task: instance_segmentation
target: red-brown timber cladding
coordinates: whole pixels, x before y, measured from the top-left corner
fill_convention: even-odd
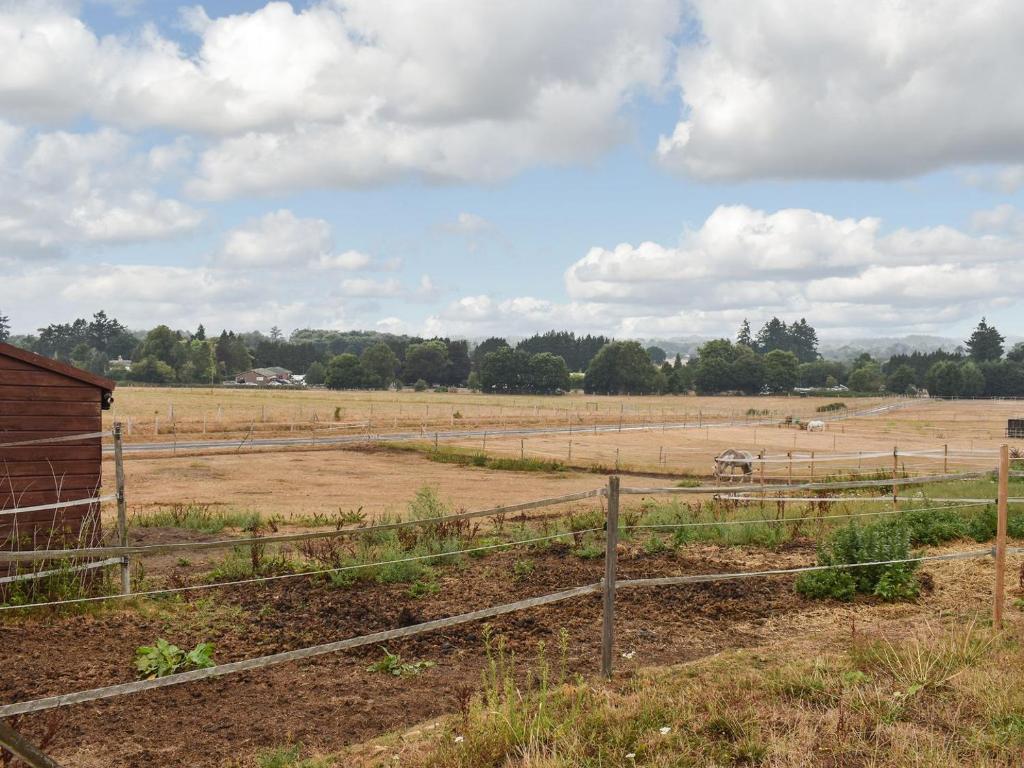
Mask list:
[[[101,431],[101,411],[109,406],[115,382],[62,363],[0,342],[0,444]],[[36,445],[0,447],[0,510],[87,498],[99,494],[101,483],[101,438]],[[83,505],[66,509],[0,515],[0,549],[93,544],[100,534],[98,505]]]

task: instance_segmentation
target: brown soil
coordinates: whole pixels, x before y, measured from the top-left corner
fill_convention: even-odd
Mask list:
[[[253,672],[58,710],[60,721],[51,749],[55,758],[70,766],[217,766],[227,758],[290,742],[335,749],[457,709],[478,683],[484,663],[482,623],[474,623],[394,643],[390,649],[408,659],[430,659],[437,665],[417,677],[400,678],[365,671],[382,653],[371,647]],[[602,560],[580,560],[563,547],[530,556],[536,568],[528,578],[516,579],[511,568],[524,554],[505,553],[443,571],[438,594],[414,600],[405,585],[375,585],[339,590],[305,580],[222,590],[218,604],[236,607],[215,609],[198,597],[185,610],[140,612],[109,610],[92,614],[13,621],[0,628],[0,667],[7,671],[0,683],[0,700],[10,702],[132,680],[134,648],[163,637],[183,647],[208,639],[216,643],[218,663],[262,655],[451,615],[599,580]],[[789,577],[628,591],[619,594],[617,651],[631,654],[616,661],[623,673],[636,666],[679,662],[727,648],[756,644],[771,621],[808,605],[793,593]],[[595,595],[499,618],[492,623],[518,657],[532,657],[540,640],[555,650],[562,627],[569,633],[569,669],[593,673],[599,656],[600,598]],[[620,578],[727,570],[764,565],[767,555],[707,548],[687,556],[628,554],[620,559]],[[45,731],[52,712],[23,717],[18,724],[31,736]],[[781,556],[784,562],[807,562],[812,554],[810,548]]]

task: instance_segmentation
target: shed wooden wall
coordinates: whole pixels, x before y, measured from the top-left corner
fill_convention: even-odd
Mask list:
[[[18,441],[100,431],[103,390],[96,386],[0,353],[0,444]],[[93,439],[70,442],[0,448],[0,510],[96,496],[101,479],[101,439]],[[0,548],[11,548],[17,538],[18,549],[51,542],[95,538],[99,533],[99,514],[94,505],[0,516]]]

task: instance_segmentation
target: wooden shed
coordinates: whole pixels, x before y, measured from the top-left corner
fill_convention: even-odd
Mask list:
[[[75,435],[98,433],[101,429],[102,411],[110,408],[115,383],[108,379],[4,343],[0,343],[0,549],[22,549],[58,545],[67,546],[84,539],[90,543],[99,536],[98,504],[24,512],[4,515],[2,511],[95,497],[101,484],[102,437],[74,439]],[[71,438],[67,440],[10,445],[52,438]]]

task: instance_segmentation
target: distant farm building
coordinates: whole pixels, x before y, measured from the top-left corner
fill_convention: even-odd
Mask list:
[[[288,370],[280,367],[267,367],[263,368],[256,368],[237,374],[235,378],[235,383],[238,384],[263,386],[274,385],[291,384],[292,373]]]
[[[100,432],[102,412],[111,406],[114,381],[0,342],[0,511],[95,498],[101,483],[101,438],[97,436],[77,439],[73,436]],[[101,531],[97,503],[56,509],[33,510],[0,516],[0,549],[63,545],[96,539]],[[70,439],[50,442],[54,437]]]

